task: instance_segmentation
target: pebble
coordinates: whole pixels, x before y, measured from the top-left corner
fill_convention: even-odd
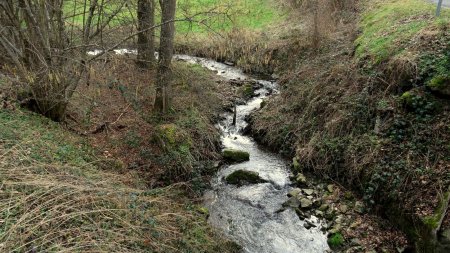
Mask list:
[[[305,208],[310,208],[312,205],[313,204],[311,200],[306,198],[302,198],[301,200],[300,198],[300,204],[301,208],[307,209]]]
[[[313,189],[303,189],[303,192],[307,195],[313,195],[314,191]]]
[[[301,193],[301,189],[297,188],[295,188],[291,190],[288,194],[289,197],[296,197]]]
[[[327,186],[327,190],[331,193],[333,193],[334,189],[334,185],[330,184]]]
[[[309,228],[318,227],[316,225],[311,222],[307,220],[305,220],[304,224],[303,224],[306,229],[311,229]]]

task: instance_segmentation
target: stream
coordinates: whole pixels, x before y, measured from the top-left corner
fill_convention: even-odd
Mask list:
[[[221,140],[224,148],[242,150],[250,153],[250,160],[242,163],[226,165],[221,168],[212,181],[212,189],[205,194],[205,201],[210,213],[209,222],[226,233],[232,239],[242,246],[245,252],[258,253],[289,253],[293,252],[302,253],[324,252],[328,250],[327,237],[320,230],[320,224],[317,218],[312,217],[310,221],[316,224],[317,228],[306,229],[294,210],[290,209],[281,212],[277,212],[288,198],[287,193],[291,190],[290,171],[287,161],[278,155],[261,149],[253,139],[240,133],[247,125],[245,119],[250,113],[259,108],[262,101],[274,91],[276,94],[277,83],[273,81],[259,80],[246,75],[240,69],[221,63],[212,60],[184,55],[178,55],[174,58],[194,64],[199,64],[208,69],[214,71],[223,78],[229,80],[250,80],[257,83],[262,87],[255,92],[256,96],[243,105],[237,106],[237,115],[236,126],[233,125],[233,113],[224,114],[224,120],[217,125],[222,134]],[[258,172],[260,176],[268,182],[259,184],[238,187],[226,184],[223,178],[235,171],[243,169]]]
[[[209,222],[215,227],[222,231],[230,238],[242,246],[244,252],[255,253],[312,253],[329,251],[326,235],[320,231],[320,221],[314,216],[308,220],[317,226],[309,229],[304,228],[304,221],[300,220],[295,211],[289,208],[280,212],[283,203],[288,200],[287,193],[294,188],[291,187],[289,163],[279,155],[263,150],[251,137],[243,135],[242,131],[248,124],[245,119],[249,114],[260,107],[262,100],[272,94],[277,92],[277,83],[273,81],[261,80],[244,74],[242,70],[232,66],[207,59],[185,55],[174,55],[176,60],[199,65],[215,72],[225,80],[248,80],[258,84],[260,88],[255,91],[255,96],[244,104],[237,106],[237,112],[236,125],[233,125],[233,113],[225,113],[222,120],[217,126],[221,132],[221,140],[224,148],[247,151],[250,155],[250,160],[246,162],[222,166],[212,181],[212,189],[205,193],[205,206],[210,210]],[[224,178],[232,172],[243,169],[256,172],[268,183],[263,183],[238,187],[226,184]],[[136,50],[121,49],[115,50],[115,54],[136,54]],[[102,51],[97,50],[88,52],[92,56]]]

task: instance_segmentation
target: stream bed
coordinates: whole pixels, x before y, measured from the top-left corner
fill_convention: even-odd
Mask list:
[[[309,220],[318,227],[308,229],[304,228],[304,221],[300,220],[294,210],[289,209],[279,212],[283,203],[288,200],[287,193],[291,190],[290,171],[288,162],[278,155],[261,149],[253,139],[242,134],[242,130],[247,126],[246,118],[250,113],[259,108],[263,99],[271,94],[276,93],[277,83],[273,81],[259,80],[246,75],[240,69],[221,63],[212,60],[184,55],[176,55],[176,59],[200,65],[215,72],[226,80],[248,80],[258,83],[261,88],[255,91],[255,96],[244,104],[237,106],[237,112],[236,125],[233,125],[233,113],[224,114],[224,119],[217,125],[222,134],[221,140],[224,148],[246,151],[250,154],[250,160],[242,163],[225,165],[221,168],[212,181],[212,190],[205,193],[205,204],[208,208],[210,213],[209,221],[214,227],[218,228],[244,248],[244,252],[259,253],[305,253],[324,252],[329,250],[326,235],[320,231],[320,221],[314,217]],[[228,185],[223,178],[237,170],[245,170],[257,172],[268,183],[263,183],[238,187],[234,185]]]

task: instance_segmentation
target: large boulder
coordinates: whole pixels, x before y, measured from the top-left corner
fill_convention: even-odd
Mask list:
[[[251,171],[245,170],[237,170],[225,177],[225,181],[229,184],[239,185],[240,186],[248,184],[252,184],[263,183],[267,182],[266,180],[262,179],[259,175],[259,173]]]
[[[225,159],[232,162],[241,162],[248,161],[250,157],[249,153],[244,151],[231,149],[226,149],[223,151],[223,155],[224,159]]]

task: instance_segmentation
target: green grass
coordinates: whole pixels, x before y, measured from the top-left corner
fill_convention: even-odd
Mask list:
[[[177,4],[177,19],[195,16],[192,22],[177,22],[176,26],[178,34],[195,33],[205,33],[209,31],[221,32],[231,30],[232,28],[243,27],[253,29],[262,29],[275,22],[284,18],[285,14],[277,9],[272,0],[179,0]],[[79,14],[66,21],[80,27],[83,23],[83,0],[65,2],[64,10],[66,16],[72,16],[74,12]],[[137,15],[135,6],[128,6],[122,8],[117,17],[112,20],[111,25],[116,26],[123,24],[130,24]],[[121,5],[116,4],[112,1],[106,5],[104,12],[108,15],[112,13]],[[157,3],[157,9],[155,19],[156,23],[160,23],[160,13],[159,6]],[[97,14],[93,20],[94,27],[98,20]],[[202,15],[195,15],[200,13]]]
[[[356,52],[357,58],[369,58],[372,62],[376,64],[384,61],[391,57],[401,53],[414,36],[424,28],[434,25],[438,26],[450,22],[450,10],[444,9],[440,18],[434,16],[436,6],[422,0],[378,0],[376,1],[370,1],[368,8],[362,18],[360,25],[362,33],[356,41],[357,48]]]
[[[196,20],[205,20],[205,25],[198,23],[191,24],[184,22],[177,24],[177,30],[179,33],[194,32],[198,32],[202,33],[210,30],[210,28],[215,31],[226,31],[236,27],[241,27],[253,29],[259,29],[267,27],[270,24],[282,19],[285,15],[274,7],[274,3],[270,0],[198,0],[194,1],[190,0],[182,0],[178,2],[178,9],[177,16],[180,17],[187,14],[187,16],[212,10],[218,14],[205,14],[196,18]]]
[[[94,160],[93,151],[89,149],[85,142],[67,134],[59,125],[44,117],[31,113],[18,111],[18,112],[5,111],[0,111],[0,140],[5,148],[22,147],[32,160],[37,163],[51,163],[60,165],[81,166],[88,164]]]

